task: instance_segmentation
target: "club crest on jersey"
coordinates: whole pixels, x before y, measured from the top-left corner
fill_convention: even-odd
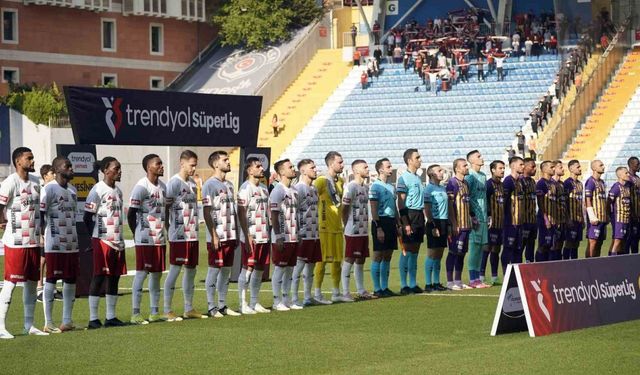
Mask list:
[[[102,97],[102,101],[106,109],[105,116],[105,122],[113,138],[115,139],[117,134],[121,129],[123,117],[121,109],[121,105],[123,100],[122,98],[112,98]],[[115,123],[114,120],[114,115],[115,117]]]

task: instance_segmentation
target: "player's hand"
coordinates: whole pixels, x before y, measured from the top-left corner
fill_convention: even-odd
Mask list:
[[[492,222],[492,218],[493,217],[489,216],[487,218],[487,227],[491,227]]]
[[[453,227],[452,225],[451,232],[453,237],[457,236],[459,233],[459,232],[456,225],[454,225]]]
[[[551,224],[548,220],[545,220],[545,225],[546,229],[551,229],[552,225]]]
[[[413,231],[410,225],[406,225],[404,229],[405,230],[405,234],[408,236],[412,235],[413,233]]]
[[[6,222],[2,223],[0,223],[0,229],[4,230],[5,228],[6,230]]]
[[[434,228],[433,227],[432,232],[433,237],[439,238],[440,237],[440,233],[438,228]]]
[[[384,232],[382,228],[378,227],[376,231],[376,236],[378,241],[382,243],[385,241],[385,236]]]

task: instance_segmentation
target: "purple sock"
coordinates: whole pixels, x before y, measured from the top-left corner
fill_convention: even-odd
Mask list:
[[[454,280],[458,281],[462,279],[462,275],[464,263],[464,259],[465,255],[464,253],[456,256],[455,258],[454,271],[455,269],[454,276]]]
[[[570,258],[571,259],[578,259],[578,250],[577,248],[575,249],[571,249]]]
[[[453,279],[453,275],[454,267],[456,259],[456,256],[449,252],[446,259],[446,267],[447,281],[452,283]]]
[[[567,260],[570,259],[571,253],[571,249],[570,249],[565,246],[562,251],[562,258],[563,260]]]
[[[503,273],[503,275],[506,274],[506,269],[508,264],[511,263],[512,257],[513,249],[506,247],[502,250],[501,258]]]
[[[490,257],[490,261],[491,271],[492,277],[497,277],[498,273],[499,262],[500,258],[500,254],[495,252],[491,252]]]
[[[490,252],[484,251],[483,250],[482,256],[480,272],[480,276],[483,277],[485,276],[486,267],[487,265]]]
[[[534,256],[535,240],[531,241],[527,241],[525,251],[525,258],[527,262],[534,262]]]
[[[512,252],[511,263],[518,264],[522,263],[522,250],[520,249],[513,249]]]
[[[535,261],[537,262],[541,262],[548,261],[549,259],[549,253],[547,252],[541,251],[543,250],[538,249],[535,254]]]
[[[556,249],[549,251],[549,260],[553,261],[560,260],[561,260],[561,251],[559,250],[554,250]]]

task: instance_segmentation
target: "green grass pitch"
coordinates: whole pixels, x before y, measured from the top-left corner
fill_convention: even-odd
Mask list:
[[[101,374],[131,373],[146,374],[187,373],[232,374],[477,374],[523,373],[590,374],[640,374],[640,320],[531,339],[526,332],[493,337],[489,334],[498,299],[499,287],[488,289],[399,297],[363,302],[306,308],[300,311],[146,325],[89,331],[83,330],[45,337],[22,336],[22,288],[15,290],[6,326],[17,339],[0,341],[0,374],[63,374],[68,373]],[[201,311],[207,310],[203,279],[206,274],[206,251],[202,240],[200,264],[196,278],[195,307]],[[122,296],[118,302],[118,317],[127,321],[131,313],[131,277],[123,277],[120,284]],[[84,328],[88,322],[88,299],[77,299],[72,317],[78,327]],[[179,277],[174,300],[174,311],[182,314],[182,295]],[[237,284],[231,284],[228,298],[230,308],[238,308]],[[264,283],[260,302],[267,307],[271,305],[270,283]],[[399,290],[397,261],[395,257],[390,281],[392,290]],[[423,266],[424,252],[422,248],[418,273],[419,283],[424,284]],[[36,304],[36,324],[43,325],[42,303]],[[149,313],[149,299],[146,292],[142,300],[142,312]],[[60,322],[62,303],[56,302],[53,316]],[[133,251],[127,251],[129,270],[135,266]],[[370,291],[371,284],[367,264],[365,280]],[[105,300],[101,300],[100,317],[104,319]],[[325,290],[329,290],[330,278],[327,274],[324,284]]]

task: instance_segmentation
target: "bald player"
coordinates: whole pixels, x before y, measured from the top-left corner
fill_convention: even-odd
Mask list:
[[[640,239],[640,178],[637,174],[640,170],[640,160],[634,156],[628,159],[627,163],[630,176],[631,210],[631,222],[629,228],[629,235],[625,244],[624,253],[631,253],[638,254],[638,243]]]
[[[536,181],[534,177],[537,171],[536,161],[531,158],[526,158],[523,160],[524,164],[523,174],[521,180],[523,185],[524,197],[523,221],[522,230],[522,247],[524,248],[525,260],[530,263],[534,261],[534,255],[537,236],[537,211]]]
[[[605,171],[605,167],[601,160],[592,160],[591,165],[592,175],[586,180],[584,188],[585,194],[585,204],[588,217],[587,232],[587,236],[589,243],[586,252],[585,257],[599,257],[601,252],[602,243],[606,238],[606,226],[609,220],[607,201],[606,184],[601,178]]]
[[[608,196],[609,211],[611,215],[612,234],[613,240],[610,247],[609,255],[617,255],[623,251],[625,242],[629,234],[629,227],[631,219],[631,194],[629,170],[625,167],[617,167],[616,172],[617,180],[610,189]]]
[[[580,162],[577,160],[571,160],[568,164],[568,168],[571,176],[564,181],[564,189],[567,196],[567,220],[565,232],[565,242],[562,257],[562,259],[578,259],[578,248],[583,237],[584,225],[584,201],[583,197],[584,191],[583,183],[579,180],[582,174]]]

